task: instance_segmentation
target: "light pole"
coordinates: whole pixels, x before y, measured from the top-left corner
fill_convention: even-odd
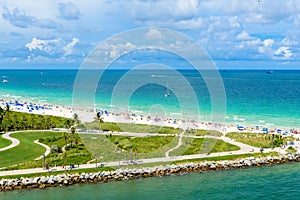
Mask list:
[[[45,169],[45,154],[41,155],[43,156],[42,159],[42,168]]]
[[[209,155],[209,154],[208,141],[205,142],[206,148],[206,154]]]

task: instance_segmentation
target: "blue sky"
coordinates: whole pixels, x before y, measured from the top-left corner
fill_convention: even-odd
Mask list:
[[[283,69],[299,69],[300,45],[300,5],[298,0],[190,0],[135,0],[111,1],[105,0],[91,1],[73,0],[67,1],[45,0],[40,1],[36,0],[1,0],[0,5],[0,30],[1,34],[0,41],[0,68],[78,68],[84,59],[95,46],[112,35],[135,28],[148,27],[159,27],[172,29],[186,34],[205,49],[216,63],[219,68],[241,68],[254,69],[258,68]]]

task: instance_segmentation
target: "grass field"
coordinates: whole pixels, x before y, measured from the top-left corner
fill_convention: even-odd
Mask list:
[[[90,122],[92,123],[87,123],[82,126],[82,128],[93,129],[99,130],[100,129],[106,131],[126,132],[143,133],[151,133],[170,134],[177,134],[183,131],[182,130],[182,129],[170,127],[164,127],[152,125],[138,124],[117,123],[108,122],[104,122],[99,124],[99,122]]]
[[[72,145],[67,148],[66,152],[62,153],[61,151],[62,147],[68,143],[69,145],[69,140],[65,140],[62,132],[34,132],[26,133],[16,133],[12,135],[20,140],[21,144],[13,149],[3,152],[3,156],[0,152],[0,158],[1,160],[1,155],[4,157],[6,154],[9,158],[10,155],[15,154],[15,159],[8,159],[4,162],[8,170],[31,168],[42,167],[42,160],[35,161],[34,158],[37,158],[45,152],[45,149],[39,145],[34,144],[33,141],[39,139],[39,142],[43,143],[47,145],[52,148],[54,146],[59,147],[60,151],[58,152],[52,152],[47,156],[45,160],[45,164],[52,166],[58,165],[57,166],[73,164],[81,164],[86,163],[92,159],[92,156],[81,142],[80,140]],[[32,151],[26,151],[24,158],[24,153],[20,153],[20,145],[26,145],[27,147],[32,149]],[[73,137],[79,137],[76,133]],[[26,140],[23,139],[26,137]],[[39,150],[42,149],[42,151]]]
[[[139,137],[115,136],[117,135],[110,136],[87,134],[81,134],[81,138],[91,154],[98,159],[103,162],[134,159],[147,158],[161,157],[165,156],[165,152],[169,149],[177,145],[178,138],[171,136],[165,137],[159,136]]]
[[[272,144],[272,135],[270,134],[257,133],[241,132],[235,132],[231,133],[228,133],[226,136],[239,142],[250,145],[255,147],[270,148]],[[281,144],[285,144],[287,141],[291,141],[295,140],[291,137],[284,137],[276,135],[275,134],[274,141],[274,147],[279,147],[280,145]]]
[[[51,132],[19,132],[11,135],[11,136],[16,138],[20,140],[20,144],[16,147],[5,151],[0,152],[0,168],[18,164],[21,163],[31,160],[33,160],[38,157],[42,155],[45,151],[45,148],[32,142],[36,140],[43,137],[49,137],[61,135],[61,133]]]
[[[2,134],[0,134],[0,149],[9,145],[12,143],[11,141],[6,139],[2,138]]]
[[[171,156],[187,155],[198,154],[203,154],[207,153],[207,149],[209,153],[224,152],[231,151],[235,151],[240,149],[239,147],[223,141],[223,140],[208,138],[183,138],[183,140],[182,144],[179,148],[175,150],[170,153]],[[206,145],[207,142],[207,147]]]
[[[214,130],[210,130],[196,129],[190,129],[192,130],[187,130],[186,133],[187,134],[198,136],[214,136],[218,137],[222,136],[222,133]]]

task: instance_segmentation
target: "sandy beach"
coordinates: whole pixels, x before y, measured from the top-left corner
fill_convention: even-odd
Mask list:
[[[0,105],[4,110],[8,104],[11,111],[23,112],[35,114],[50,115],[64,117],[69,118],[73,118],[75,112],[82,122],[88,122],[96,120],[96,113],[99,112],[103,121],[108,122],[123,123],[146,124],[148,125],[165,126],[184,129],[194,129],[215,130],[220,132],[226,135],[226,133],[233,132],[244,131],[256,133],[274,133],[288,135],[292,136],[298,139],[300,138],[297,130],[290,128],[291,129],[283,128],[279,128],[267,129],[263,126],[257,127],[239,126],[232,124],[223,124],[200,121],[173,118],[156,116],[145,116],[139,113],[122,112],[120,113],[113,113],[106,110],[97,109],[93,110],[89,110],[79,109],[75,110],[70,106],[64,106],[31,102],[23,102],[18,100],[10,99],[0,99]]]

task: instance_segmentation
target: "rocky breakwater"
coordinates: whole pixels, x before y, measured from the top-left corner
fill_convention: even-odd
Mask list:
[[[213,170],[224,170],[236,168],[244,168],[258,166],[262,166],[278,164],[290,162],[300,162],[300,157],[299,153],[294,155],[278,156],[274,157],[256,158],[255,157],[236,160],[229,160],[213,162],[187,163],[183,163],[183,164],[144,168],[124,169],[118,169],[114,171],[102,171],[95,173],[80,173],[82,174],[74,173],[45,176],[32,178],[6,179],[0,179],[0,191],[8,191],[18,189],[27,189],[38,188],[42,189],[46,187],[61,186],[67,186],[80,183],[92,183],[99,182],[118,181],[157,176],[167,176],[172,174],[176,174],[180,175],[185,174],[189,172],[199,172]]]

